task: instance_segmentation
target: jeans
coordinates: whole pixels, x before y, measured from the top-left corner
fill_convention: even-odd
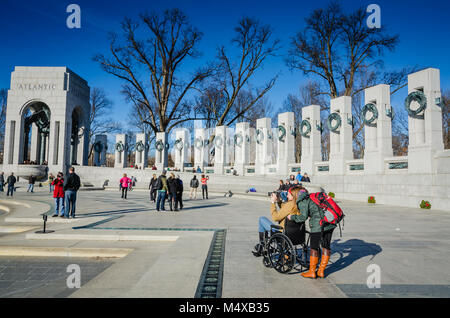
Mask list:
[[[165,205],[166,195],[166,191],[158,191],[156,206],[157,211],[162,210],[160,211],[165,211]]]
[[[59,212],[60,209],[60,213],[59,215],[62,216],[65,214],[65,198],[63,197],[59,197],[61,198],[55,198],[55,211],[54,215],[58,215]],[[62,207],[61,208],[61,209],[58,208]]]
[[[268,231],[269,233],[271,229],[271,225],[276,225],[266,217],[260,217],[259,220],[258,224],[259,232],[263,232]]]
[[[174,204],[174,209],[177,210],[178,210],[178,201],[177,194],[175,193],[170,193],[168,197],[170,209],[172,212],[173,208],[173,202]]]
[[[14,190],[14,185],[8,185],[7,194],[8,197],[11,192],[11,196],[13,196]]]
[[[206,199],[208,199],[208,189],[207,185],[202,185],[202,195],[204,200],[205,198],[205,191],[206,193]]]
[[[34,184],[29,184],[27,192],[34,192]]]
[[[150,191],[150,201],[154,201],[155,203],[156,199],[157,190],[153,188]]]
[[[76,196],[77,192],[72,190],[67,190],[65,193],[65,197],[66,203],[65,208],[65,217],[69,217],[69,215],[73,217],[75,216],[76,206]]]

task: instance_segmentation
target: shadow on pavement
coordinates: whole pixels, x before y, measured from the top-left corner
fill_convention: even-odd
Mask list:
[[[373,243],[369,243],[359,239],[351,239],[344,242],[339,242],[339,239],[332,242],[331,246],[332,254],[332,259],[335,254],[339,254],[339,258],[328,266],[327,271],[327,275],[331,274],[349,266],[359,259],[368,256],[372,255],[371,260],[378,254],[382,251],[382,247],[377,244]]]

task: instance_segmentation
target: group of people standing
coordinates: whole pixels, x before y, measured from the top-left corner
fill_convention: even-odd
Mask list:
[[[4,186],[7,185],[7,196],[13,196],[13,195],[15,191],[15,183],[18,181],[13,172],[11,172],[11,174],[5,181],[4,176],[4,172],[1,172],[0,177],[0,192],[4,192]]]
[[[77,192],[81,186],[81,182],[79,176],[75,172],[74,167],[71,167],[68,174],[66,179],[64,179],[64,175],[61,171],[57,174],[56,178],[52,175],[48,178],[52,180],[50,183],[50,191],[53,191],[53,197],[55,201],[55,211],[52,217],[75,218]]]
[[[178,207],[183,210],[183,201],[182,197],[184,189],[183,182],[178,174],[176,177],[174,173],[170,174],[169,178],[166,177],[167,172],[163,171],[161,175],[157,178],[154,173],[149,185],[150,195],[150,200],[156,203],[156,211],[165,211],[165,201],[168,200],[169,204],[170,211],[179,211]]]
[[[183,195],[184,187],[183,182],[179,175],[172,173],[167,178],[167,171],[164,170],[159,177],[154,173],[151,179],[148,188],[150,191],[150,201],[156,203],[156,211],[166,211],[165,204],[167,199],[169,205],[170,211],[178,211],[183,209]],[[210,177],[203,175],[200,180],[194,175],[190,182],[190,191],[189,198],[196,200],[197,198],[197,191],[200,185],[202,186],[202,193],[203,199],[208,199],[208,188],[207,183]],[[132,183],[132,179],[128,178],[125,173],[119,181],[123,199],[127,199],[127,194],[130,184]]]

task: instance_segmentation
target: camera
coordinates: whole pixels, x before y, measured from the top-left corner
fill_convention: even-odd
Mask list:
[[[285,191],[277,190],[278,191],[268,192],[268,197],[271,197],[273,193],[275,193],[277,198],[277,202],[283,202],[283,203],[288,201],[287,194],[289,192]]]

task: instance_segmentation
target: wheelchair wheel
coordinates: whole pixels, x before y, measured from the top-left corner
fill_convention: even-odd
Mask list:
[[[268,240],[267,247],[268,257],[271,263],[272,267],[280,273],[286,273],[290,272],[293,268],[295,264],[296,259],[295,250],[291,242],[288,237],[283,234],[275,234]]]

